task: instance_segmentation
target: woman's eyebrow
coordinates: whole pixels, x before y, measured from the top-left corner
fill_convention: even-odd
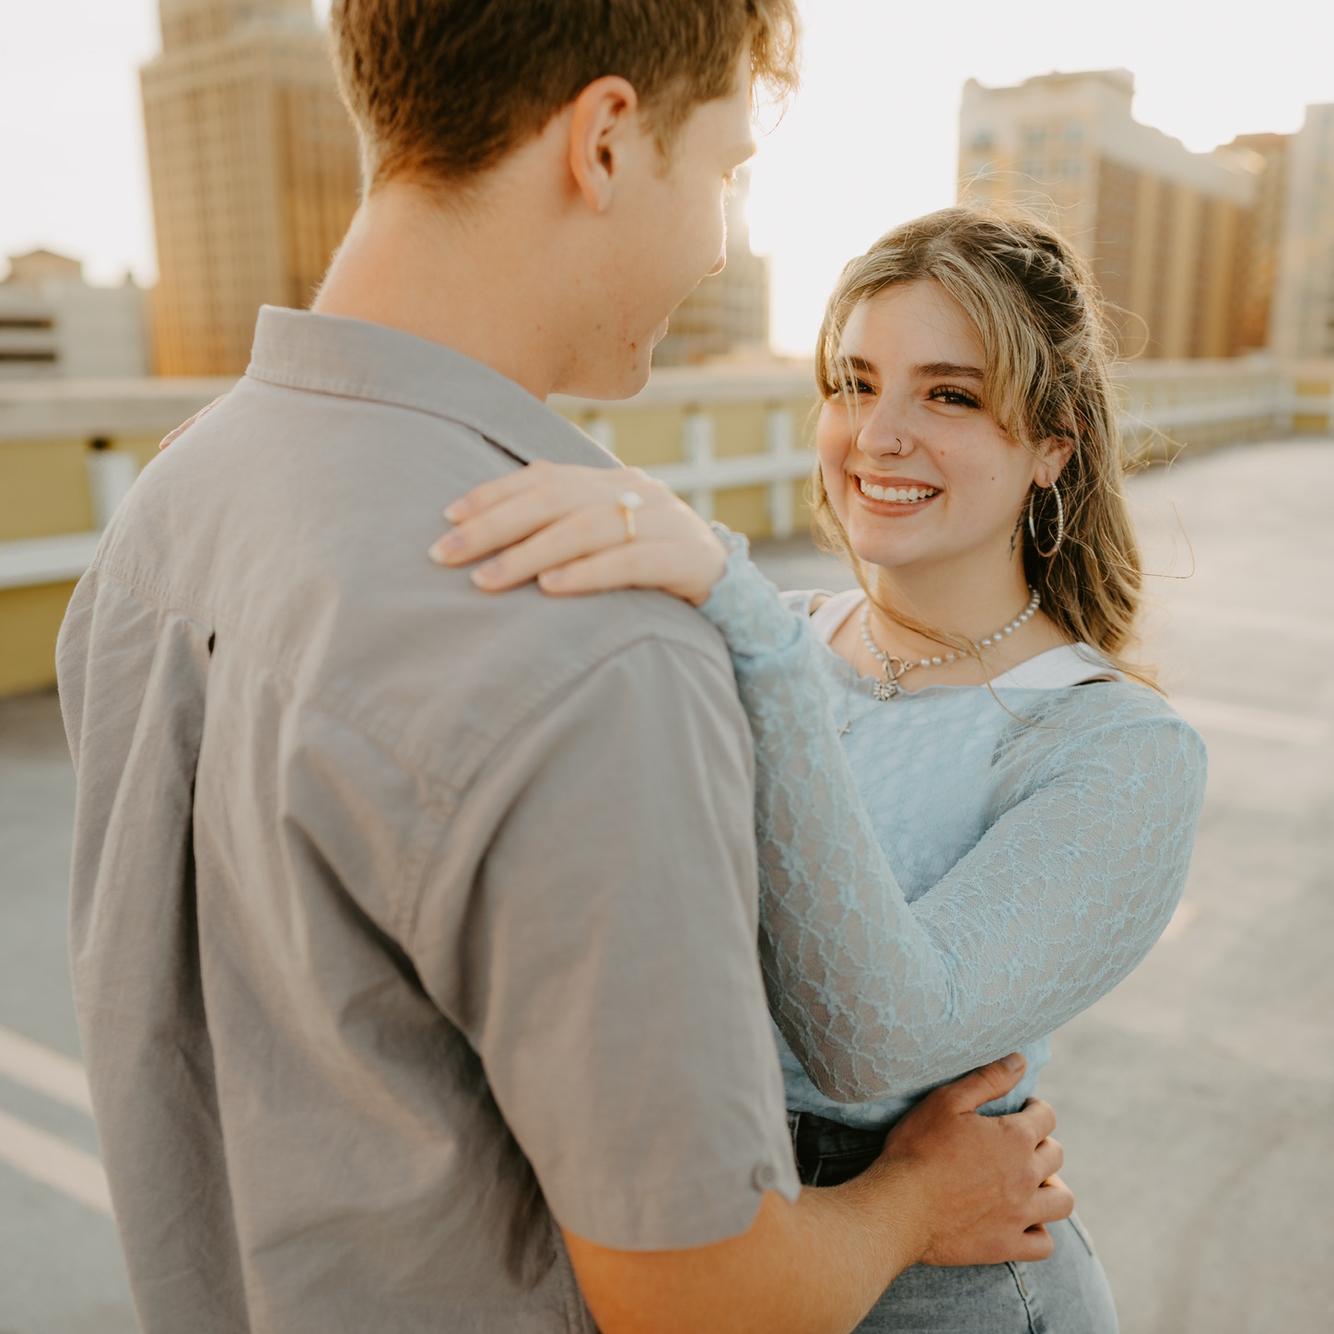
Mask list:
[[[920,378],[945,377],[964,377],[973,378],[980,381],[985,378],[982,369],[973,366],[944,362],[934,362],[916,366],[913,373]]]
[[[845,354],[839,353],[837,361],[850,369],[864,372],[874,375],[878,373],[875,365],[864,357],[854,354]]]

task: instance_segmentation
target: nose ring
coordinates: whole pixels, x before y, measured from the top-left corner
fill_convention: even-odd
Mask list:
[[[902,440],[896,436],[896,443],[898,447],[895,451],[891,452],[896,456],[901,455],[903,448]]]

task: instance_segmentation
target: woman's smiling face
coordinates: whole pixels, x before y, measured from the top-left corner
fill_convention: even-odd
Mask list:
[[[975,559],[1008,561],[1011,532],[1034,479],[1046,486],[1058,471],[1059,455],[1039,458],[1008,436],[989,414],[982,399],[985,354],[979,335],[961,306],[935,281],[927,279],[895,285],[861,302],[851,313],[841,335],[839,365],[848,365],[847,401],[837,393],[826,399],[820,414],[816,441],[824,487],[858,557],[887,569]]]

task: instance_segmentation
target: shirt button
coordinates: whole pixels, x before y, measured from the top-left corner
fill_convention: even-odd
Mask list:
[[[777,1172],[769,1163],[762,1163],[754,1168],[752,1175],[752,1183],[756,1190],[765,1191],[775,1187],[777,1180]]]

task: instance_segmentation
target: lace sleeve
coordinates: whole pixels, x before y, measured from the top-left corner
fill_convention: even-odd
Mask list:
[[[1039,730],[1009,805],[975,846],[921,897],[908,905],[873,828],[836,733],[818,661],[819,643],[746,557],[744,540],[725,535],[733,548],[726,573],[701,611],[726,635],[757,748],[757,841],[761,872],[761,959],[775,1020],[817,1089],[834,1100],[859,1103],[934,1084],[1045,1036],[1108,992],[1142,959],[1168,922],[1184,883],[1204,786],[1204,747],[1191,728],[1136,687],[1088,687],[1118,693],[1090,725]]]

